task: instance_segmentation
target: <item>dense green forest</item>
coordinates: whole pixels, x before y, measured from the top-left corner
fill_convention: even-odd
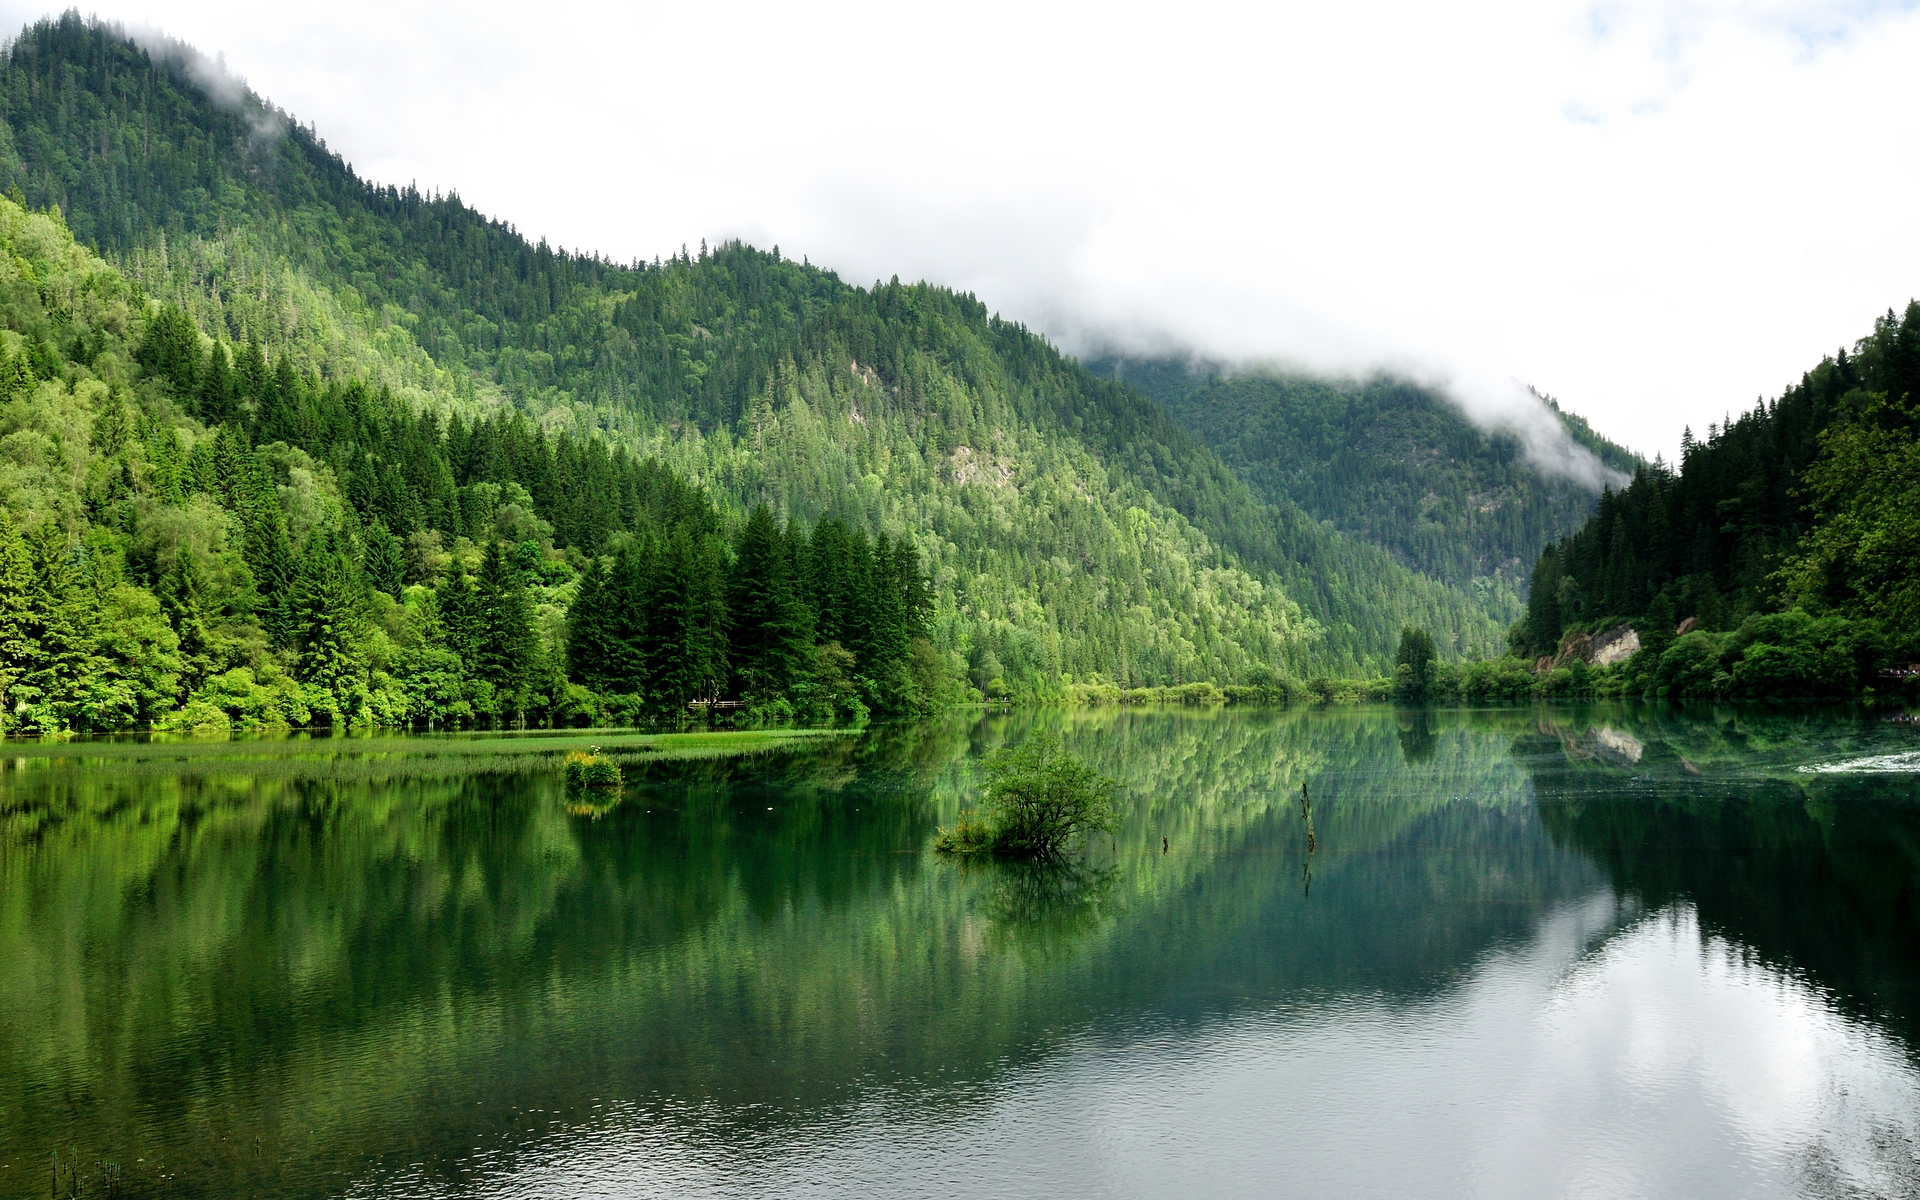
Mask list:
[[[1112,358],[1089,361],[1092,372],[1132,383],[1212,449],[1265,500],[1291,500],[1311,515],[1358,539],[1385,547],[1401,564],[1470,592],[1505,623],[1518,617],[1526,597],[1526,572],[1544,547],[1574,531],[1592,514],[1599,484],[1547,473],[1528,462],[1523,444],[1511,433],[1483,431],[1430,388],[1383,375],[1360,380],[1333,380],[1263,371],[1233,372],[1203,362]],[[1572,438],[1623,479],[1640,464],[1635,455],[1595,434],[1584,420],[1545,401]]]
[[[321,379],[251,342],[237,347],[204,337],[182,310],[162,304],[73,241],[57,212],[37,215],[0,203],[0,707],[15,724],[38,731],[523,720],[677,720],[724,699],[752,718],[860,722],[870,711],[912,712],[955,699],[958,684],[927,641],[932,601],[919,555],[906,540],[872,539],[834,519],[781,524],[764,504],[736,523],[671,468],[598,441],[548,435],[511,410],[472,420],[420,411],[362,380]]]
[[[1827,358],[1774,400],[1710,425],[1702,439],[1685,430],[1678,469],[1658,461],[1639,469],[1624,488],[1603,493],[1596,513],[1579,530],[1544,549],[1533,570],[1526,616],[1511,630],[1512,659],[1474,665],[1451,676],[1455,686],[1482,695],[1613,693],[1702,697],[1852,696],[1913,690],[1920,651],[1920,302],[1888,312],[1854,348]],[[1635,629],[1640,649],[1622,664],[1597,672],[1570,658],[1580,638],[1625,625]]]
[[[618,444],[702,487],[730,523],[765,502],[781,525],[833,519],[870,540],[908,541],[922,553],[934,602],[926,633],[942,668],[987,695],[1059,695],[1071,684],[1158,685],[1242,681],[1261,669],[1299,676],[1384,671],[1403,623],[1419,622],[1450,656],[1496,650],[1505,624],[1487,598],[1411,570],[1385,550],[1340,532],[1283,497],[1258,496],[1225,463],[1132,387],[1096,377],[1025,328],[995,317],[976,298],[925,285],[850,286],[829,272],[769,251],[730,244],[626,265],[533,242],[451,197],[363,182],[318,136],[250,95],[218,102],[196,80],[187,48],[144,49],[113,28],[69,16],[30,27],[0,57],[0,186],[39,210],[58,206],[70,229],[155,299],[182,310],[202,334],[328,380],[359,380],[413,411],[481,423],[511,411],[553,442]]]

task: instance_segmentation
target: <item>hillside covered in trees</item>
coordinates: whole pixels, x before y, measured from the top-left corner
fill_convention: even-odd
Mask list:
[[[757,718],[858,722],[870,711],[914,712],[951,699],[956,682],[927,642],[931,598],[918,554],[906,540],[871,539],[835,520],[779,523],[764,504],[734,523],[670,467],[598,441],[549,436],[508,410],[477,420],[422,413],[360,380],[323,380],[250,342],[238,348],[204,338],[182,311],[160,303],[74,242],[56,214],[30,214],[0,199],[0,665],[0,708],[11,726],[43,731],[500,721],[676,719],[725,699]]]
[[[1281,496],[1256,495],[1228,465],[1130,386],[1099,378],[968,295],[894,282],[859,288],[778,252],[728,245],[623,265],[530,241],[450,197],[365,183],[318,136],[250,95],[219,101],[197,81],[190,50],[137,45],[115,29],[69,16],[30,27],[0,58],[0,186],[37,210],[58,206],[68,227],[156,300],[179,309],[205,338],[327,380],[358,380],[407,410],[472,425],[515,412],[554,445],[616,444],[704,489],[727,523],[765,503],[780,526],[832,520],[870,542],[914,545],[931,580],[927,641],[942,668],[987,695],[1047,695],[1074,681],[1129,685],[1242,680],[1255,670],[1342,674],[1384,670],[1404,623],[1430,628],[1445,654],[1483,653],[1499,646],[1504,624],[1483,595],[1424,576],[1379,547],[1342,533]],[[572,518],[553,508],[556,533]]]
[[[1600,482],[1545,473],[1528,460],[1522,442],[1510,432],[1486,432],[1430,388],[1385,376],[1342,381],[1264,371],[1228,371],[1215,365],[1177,360],[1106,358],[1088,363],[1096,375],[1129,381],[1214,451],[1265,500],[1289,499],[1310,515],[1359,540],[1383,547],[1402,564],[1455,587],[1467,589],[1504,623],[1519,617],[1525,599],[1527,572],[1544,547],[1579,528],[1593,512]],[[1599,466],[1625,479],[1640,463],[1631,453],[1593,433],[1585,421],[1544,402],[1575,442],[1592,453]]]
[[[1479,666],[1490,692],[1592,691],[1671,696],[1762,698],[1880,694],[1914,689],[1920,652],[1920,303],[1909,303],[1902,314],[1890,310],[1856,346],[1824,360],[1776,399],[1709,425],[1703,438],[1686,429],[1678,468],[1657,461],[1638,470],[1625,488],[1603,494],[1596,514],[1576,532],[1546,548],[1534,566],[1526,616],[1511,631],[1515,654],[1560,668],[1532,682],[1513,660],[1502,670]],[[1625,624],[1634,627],[1641,647],[1625,664],[1591,675],[1566,660],[1577,639]]]

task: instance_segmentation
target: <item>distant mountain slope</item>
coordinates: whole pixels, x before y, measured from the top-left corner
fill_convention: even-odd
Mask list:
[[[1585,483],[1543,473],[1528,461],[1517,438],[1479,429],[1443,398],[1425,387],[1385,377],[1349,382],[1265,373],[1234,374],[1181,361],[1104,358],[1088,363],[1094,373],[1134,384],[1204,442],[1270,503],[1290,502],[1347,534],[1387,549],[1401,563],[1453,586],[1469,589],[1505,621],[1518,617],[1526,574],[1543,546],[1578,528],[1594,510],[1598,492]],[[1640,464],[1630,452],[1599,437],[1578,416],[1560,414],[1571,436],[1624,478]]]
[[[778,254],[729,245],[660,263],[622,265],[533,243],[458,201],[365,183],[316,136],[248,93],[216,100],[186,47],[147,52],[118,31],[70,15],[28,28],[0,62],[0,185],[35,206],[60,205],[68,225],[156,296],[184,307],[204,332],[238,345],[252,338],[326,374],[383,381],[409,402],[443,411],[518,406],[550,433],[607,436],[666,456],[737,510],[763,497],[794,516],[836,513],[872,529],[922,538],[942,602],[935,641],[977,681],[1037,690],[1068,676],[1134,684],[1234,678],[1262,663],[1305,674],[1381,668],[1404,622],[1425,624],[1447,650],[1472,654],[1498,646],[1502,631],[1481,600],[1409,570],[1379,548],[1336,533],[1284,498],[1261,500],[1222,460],[1130,387],[1096,378],[1032,333],[943,288],[889,284],[866,290]]]
[[[1776,398],[1707,428],[1704,439],[1684,431],[1679,466],[1646,466],[1578,529],[1544,550],[1535,565],[1522,647],[1537,654],[1556,653],[1567,633],[1621,620],[1633,621],[1643,646],[1628,688],[1657,695],[1816,696],[1912,687],[1910,674],[1878,675],[1920,656],[1920,303],[1910,301],[1902,312],[1888,311],[1853,349],[1825,359]]]

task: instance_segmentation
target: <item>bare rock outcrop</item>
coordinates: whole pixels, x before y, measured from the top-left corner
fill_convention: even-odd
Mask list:
[[[1541,655],[1534,660],[1533,669],[1536,674],[1569,667],[1577,662],[1595,666],[1605,666],[1624,661],[1642,648],[1639,636],[1629,625],[1622,623],[1595,635],[1573,630],[1565,634],[1557,652],[1552,655]]]
[[[1594,665],[1605,666],[1625,661],[1642,647],[1637,632],[1624,623],[1609,629],[1592,640],[1592,653],[1589,661]]]
[[[1568,668],[1575,662],[1590,663],[1593,657],[1592,640],[1588,635],[1582,632],[1568,632],[1563,638],[1560,648],[1550,664],[1552,669]]]

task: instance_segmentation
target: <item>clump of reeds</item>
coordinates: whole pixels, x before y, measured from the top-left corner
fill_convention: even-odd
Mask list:
[[[994,847],[997,831],[991,822],[963,814],[953,826],[939,829],[935,841],[935,849],[945,853],[960,854],[977,854],[990,852]]]

